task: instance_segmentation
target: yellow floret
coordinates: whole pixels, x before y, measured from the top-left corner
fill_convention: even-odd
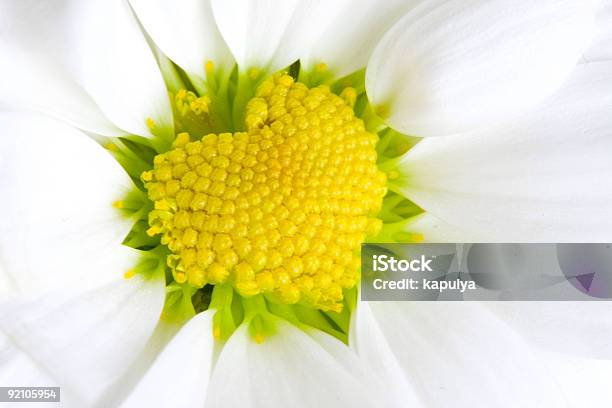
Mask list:
[[[362,121],[355,116],[351,108],[357,98],[354,89],[346,88],[339,97],[324,85],[311,89],[280,73],[263,82],[247,106],[245,117],[246,132],[206,135],[193,141],[186,132],[179,134],[172,150],[155,158],[153,170],[143,173],[142,179],[155,206],[149,217],[151,235],[160,234],[174,255],[168,263],[177,282],[199,287],[230,282],[238,293],[247,297],[263,293],[285,304],[297,303],[325,310],[340,310],[344,289],[356,286],[358,279],[360,245],[367,235],[377,235],[382,223],[376,217],[386,191],[386,176],[376,167],[375,135],[367,132]],[[196,110],[205,111],[207,101],[179,93],[176,98]]]

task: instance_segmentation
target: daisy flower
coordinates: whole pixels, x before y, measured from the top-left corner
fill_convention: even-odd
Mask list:
[[[606,304],[508,305],[359,302],[360,245],[365,242],[606,242],[611,231],[612,71],[610,40],[610,3],[581,0],[510,1],[506,0],[361,1],[170,0],[0,1],[1,103],[0,186],[0,364],[1,385],[60,385],[64,406],[359,406],[525,406],[554,407],[582,403],[583,394],[593,395],[592,407],[604,400],[593,379],[612,370],[607,362],[584,357],[610,357],[610,312]]]

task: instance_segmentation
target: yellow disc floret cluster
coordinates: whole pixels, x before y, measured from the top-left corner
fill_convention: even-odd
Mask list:
[[[365,130],[363,122],[355,116],[351,106],[351,92],[343,92],[343,97],[333,94],[328,87],[322,86],[310,89],[283,73],[264,81],[246,107],[246,132],[209,134],[194,142],[186,132],[178,135],[172,150],[154,157],[154,170],[143,173],[142,178],[156,209],[149,213],[150,235],[161,234],[161,240],[173,253],[167,258],[175,281],[196,287],[230,282],[238,293],[247,297],[262,293],[284,304],[298,303],[324,310],[340,310],[344,289],[355,286],[359,276],[359,249],[366,236],[378,233],[382,224],[376,217],[386,191],[386,177],[377,167],[375,146],[378,136]]]

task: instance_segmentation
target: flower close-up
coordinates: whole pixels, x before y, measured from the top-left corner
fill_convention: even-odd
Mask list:
[[[0,0],[0,387],[58,387],[65,407],[610,407],[612,398],[606,386],[612,376],[612,307],[603,302],[456,302],[364,301],[361,289],[363,244],[491,243],[496,249],[495,267],[518,275],[527,264],[550,265],[566,262],[567,247],[547,254],[530,252],[529,243],[612,243],[612,4],[610,0],[337,0]],[[521,243],[521,265],[516,262],[506,243]],[[596,254],[612,262],[609,244]]]

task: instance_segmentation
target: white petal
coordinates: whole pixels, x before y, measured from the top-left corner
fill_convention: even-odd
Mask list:
[[[299,0],[293,0],[278,2],[271,0],[259,0],[254,2],[247,0],[211,0],[214,15],[220,31],[242,71],[254,67],[267,69],[282,39],[284,33],[292,20],[294,13],[299,6]],[[287,61],[288,65],[294,61]]]
[[[373,314],[367,302],[358,302],[356,310],[353,312],[349,342],[352,348],[355,349],[364,363],[385,387],[381,387],[381,392],[392,401],[390,406],[407,407],[417,407],[421,405],[417,397],[417,392],[403,371]]]
[[[165,348],[157,358],[149,370],[123,404],[122,407],[141,407],[145,406],[200,407],[204,406],[213,359],[214,340],[212,334],[212,318],[214,314],[214,309],[199,314],[190,320],[179,332]],[[159,386],[165,384],[169,386]]]
[[[64,120],[85,130],[104,135],[113,136],[125,133],[112,124],[102,113],[93,100],[61,64],[68,58],[69,52],[65,42],[56,40],[61,37],[61,29],[56,21],[61,21],[65,12],[67,1],[57,1],[53,3],[24,0],[9,1],[0,2],[0,52],[3,56],[3,62],[0,66],[0,75],[3,79],[0,83],[0,105],[36,110]]]
[[[75,62],[76,75],[109,118],[123,129],[139,135],[149,136],[151,132],[146,123],[147,118],[152,118],[159,132],[170,132],[172,127],[172,113],[166,88],[154,57],[128,4],[122,0],[96,0],[85,2],[79,2],[72,15],[75,22],[72,33],[75,40],[76,56]],[[112,30],[108,30],[108,25],[112,20]]]
[[[544,350],[561,352],[583,357],[612,359],[612,305],[607,302],[492,302],[488,304],[491,310],[519,332],[529,341],[539,346]]]
[[[591,38],[594,10],[591,0],[545,0],[533,2],[498,0],[452,0],[426,2],[413,9],[388,31],[376,48],[368,64],[366,76],[366,85],[369,97],[378,111],[393,128],[408,134],[425,137],[452,134],[492,124],[510,117],[531,107],[557,89],[571,72]]]
[[[612,378],[612,361],[606,360],[585,359],[581,358],[571,357],[564,354],[543,352],[542,354],[545,364],[554,375],[556,381],[560,386],[563,393],[570,403],[569,406],[573,408],[581,408],[585,407],[594,408],[607,408],[612,406],[612,392],[609,391],[609,379]]]
[[[297,406],[312,407],[334,407],[338,406],[369,407],[376,405],[367,392],[367,383],[360,382],[339,360],[343,356],[333,356],[308,334],[283,321],[278,320],[276,333],[260,344],[255,343],[250,336],[246,325],[241,325],[230,338],[222,350],[213,372],[206,408],[227,407],[286,407],[292,400]],[[344,353],[352,353],[347,346]]]
[[[170,322],[160,319],[148,340],[138,355],[133,361],[130,366],[122,376],[117,378],[112,386],[108,388],[105,394],[105,404],[108,406],[118,406],[132,393],[145,374],[152,366],[154,362],[167,345],[181,328],[183,324],[175,322]]]
[[[0,383],[4,386],[60,386],[54,380],[25,353],[15,346],[10,338],[0,331]]]
[[[143,25],[158,47],[176,63],[189,73],[205,79],[205,73],[204,68],[207,61],[212,61],[217,66],[230,70],[233,63],[231,55],[216,25],[212,12],[210,0],[183,0],[179,2],[172,2],[165,0],[129,0],[132,6]]]
[[[341,77],[366,66],[367,61],[378,42],[389,28],[408,11],[424,0],[394,0],[381,2],[373,0],[356,0],[342,4],[342,9],[335,14],[334,18],[323,30],[312,46],[306,57],[302,61],[304,68],[309,69],[315,64],[323,61],[337,77]]]
[[[4,277],[0,281],[0,295],[26,293],[30,295],[59,288],[76,287],[85,289],[98,286],[119,277],[134,266],[134,251],[121,245],[131,226],[131,221],[120,214],[111,204],[122,198],[132,185],[130,179],[111,155],[84,134],[68,125],[40,115],[0,112],[0,128],[4,129],[0,142],[0,210],[3,215],[0,219],[0,265]]]
[[[10,338],[0,330],[0,383],[2,386],[23,387],[58,387],[61,385],[56,381],[39,365],[29,356],[13,344]],[[62,403],[62,407],[82,407],[84,402],[74,395],[67,389],[60,389],[60,396]],[[45,402],[36,403],[32,402],[28,406],[44,408],[49,406],[49,403]]]
[[[356,338],[353,334],[352,324],[349,342],[351,352],[347,352],[347,345],[336,338],[317,329],[306,330],[307,334],[317,342],[349,372],[360,381],[362,392],[369,394],[371,399],[376,401],[380,406],[389,407],[406,407],[406,402],[411,401],[411,406],[416,408],[420,406],[411,390],[411,386],[406,383],[406,379],[397,364],[388,365],[388,357],[394,358],[388,351],[388,346],[377,344],[374,349],[370,349],[371,343],[358,348]],[[362,352],[367,349],[375,354],[363,353],[358,356],[357,351]]]
[[[5,17],[8,22],[3,28],[2,44],[4,49],[18,50],[18,65],[7,72],[17,74],[10,79],[18,83],[32,81],[30,94],[24,93],[17,98],[19,104],[41,109],[75,122],[73,113],[63,111],[82,102],[90,104],[76,84],[87,92],[107,118],[124,131],[145,136],[152,135],[145,121],[149,117],[154,120],[160,133],[168,130],[172,123],[171,110],[166,89],[152,53],[127,3],[122,0],[103,1],[99,0],[90,1],[64,0],[58,3],[49,4],[29,1],[11,0],[3,3]],[[31,63],[50,64],[53,73],[41,75],[41,68],[31,67]],[[60,106],[47,106],[63,87],[67,87],[68,95],[59,95]],[[97,119],[99,115],[91,107],[77,109]],[[43,96],[39,102],[35,99],[40,92]],[[29,79],[28,74],[35,74],[35,79]],[[45,80],[54,80],[49,85]]]
[[[424,242],[437,243],[452,243],[475,242],[479,242],[484,236],[476,234],[469,231],[450,224],[437,218],[430,213],[426,212],[410,218],[404,223],[403,231],[421,235]],[[489,243],[491,240],[487,240]]]
[[[478,303],[384,302],[371,302],[370,305],[379,325],[396,357],[427,407],[515,407],[519,406],[534,407],[554,407],[563,405],[549,373],[544,370],[529,348],[515,333]]]
[[[0,106],[33,110],[58,118],[84,130],[107,136],[117,136],[125,134],[104,116],[89,94],[71,78],[68,73],[52,60],[0,42],[0,53],[12,62],[0,64],[0,75],[3,79],[0,83]]]
[[[144,281],[139,275],[129,280],[122,279],[90,291],[60,290],[26,302],[6,302],[0,306],[0,329],[10,338],[13,345],[25,353],[42,368],[61,386],[89,405],[101,396],[107,387],[126,370],[150,336],[160,315],[165,295],[165,283],[162,276]]]
[[[587,63],[597,61],[612,60],[612,0],[602,0],[600,4],[596,17],[596,29],[593,42],[590,47],[585,53],[581,62]]]
[[[306,56],[309,52],[317,47],[317,40],[323,38],[326,31],[330,29],[346,9],[352,2],[348,0],[338,0],[334,1],[320,0],[302,0],[298,2],[297,6],[277,48],[270,64],[270,71],[275,71],[285,67],[297,60]]]
[[[600,62],[581,65],[565,87],[539,108],[507,125],[464,135],[424,140],[407,153],[400,161],[399,169],[404,176],[397,182],[397,189],[434,216],[457,229],[465,231],[467,238],[482,237],[482,241],[521,242],[610,242],[612,227],[612,191],[609,187],[609,180],[612,175],[612,114],[612,62]]]
[[[292,0],[280,2],[269,0],[259,0],[254,2],[246,0],[212,0],[213,11],[219,28],[226,42],[230,48],[241,70],[245,71],[254,67],[272,72],[287,66],[308,53],[312,45],[329,25],[347,2],[347,0],[329,2],[322,0]]]

